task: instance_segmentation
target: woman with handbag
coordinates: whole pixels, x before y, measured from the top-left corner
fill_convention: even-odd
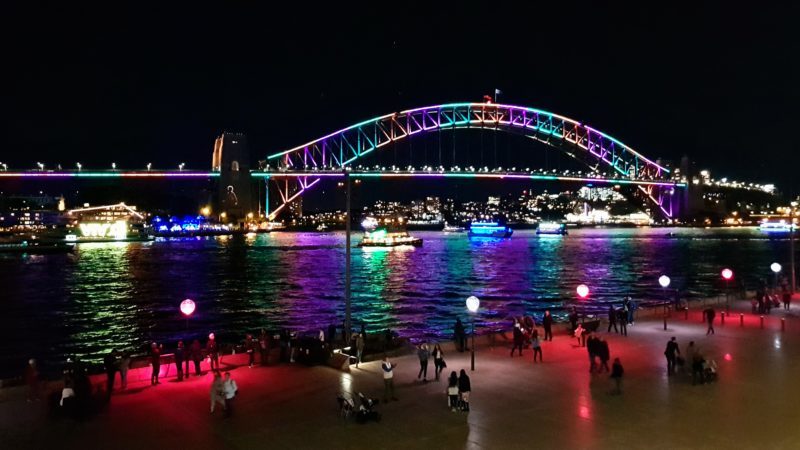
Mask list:
[[[441,373],[446,366],[446,364],[443,358],[443,352],[438,344],[436,344],[432,353],[433,354],[435,370],[435,380],[439,381]]]

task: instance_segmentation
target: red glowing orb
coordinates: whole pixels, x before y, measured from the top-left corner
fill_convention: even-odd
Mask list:
[[[730,269],[726,268],[722,270],[721,275],[725,280],[730,280],[733,276],[733,271]]]
[[[580,284],[576,289],[577,293],[580,298],[586,298],[589,294],[589,290],[588,286],[584,284]]]
[[[196,306],[194,301],[190,299],[186,299],[180,303],[180,309],[181,311],[184,315],[189,316],[195,311]]]
[[[732,357],[730,353],[726,353],[724,356],[724,359],[727,361],[731,361],[732,359]]]

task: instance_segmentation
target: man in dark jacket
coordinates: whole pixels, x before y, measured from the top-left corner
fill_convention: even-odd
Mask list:
[[[714,320],[715,316],[715,312],[714,308],[709,307],[711,308],[708,308],[704,311],[706,315],[706,319],[708,323],[707,335],[711,334],[715,334],[715,331],[713,325]]]
[[[185,353],[184,344],[182,340],[178,342],[176,349],[174,353],[175,364],[177,369],[177,381],[182,381],[184,376],[183,364],[185,357]],[[188,368],[187,370],[187,376],[188,374]]]
[[[601,373],[605,369],[606,373],[610,371],[608,364],[610,357],[610,352],[609,348],[608,343],[605,339],[599,338],[595,341],[597,342],[596,347],[597,345],[598,356],[600,360],[600,365],[598,369],[598,373]]]
[[[513,357],[514,351],[519,348],[519,355],[522,356],[523,338],[523,334],[521,330],[520,323],[516,322],[513,329],[513,344],[510,356]]]
[[[210,333],[208,337],[209,338],[206,345],[206,352],[210,358],[210,362],[211,370],[219,370],[219,350],[218,345],[215,339],[215,333]]]
[[[201,367],[200,365],[203,358],[203,354],[202,347],[199,340],[195,339],[192,343],[190,348],[191,358],[194,364],[195,372],[196,376],[201,376]],[[189,374],[189,357],[186,360],[186,373],[187,379]]]
[[[614,329],[615,333],[619,333],[617,326],[617,323],[618,313],[615,309],[613,305],[609,306],[608,315],[609,323],[607,332],[610,333],[612,326]]]
[[[672,376],[675,370],[676,358],[680,351],[674,335],[668,342],[664,353],[667,360],[668,368],[668,376]]]
[[[596,357],[599,355],[598,342],[594,335],[590,334],[586,342],[586,346],[590,362],[590,373],[593,373],[597,366],[596,361]]]
[[[577,327],[577,323],[579,318],[576,308],[573,307],[571,312],[568,317],[570,323],[571,329],[570,327],[570,332],[573,333]]]
[[[552,325],[553,319],[551,314],[549,310],[546,310],[542,321],[544,329],[544,340],[548,340],[552,341]]]
[[[627,336],[627,313],[623,310],[619,310],[618,313],[618,320],[620,327],[620,332],[623,336]]]

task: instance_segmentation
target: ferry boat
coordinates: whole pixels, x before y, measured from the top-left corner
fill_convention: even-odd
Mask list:
[[[54,243],[34,242],[26,241],[6,243],[0,243],[0,253],[29,254],[56,254],[73,252],[74,248],[74,244],[62,243]]]
[[[471,237],[481,237],[504,238],[508,238],[512,236],[513,230],[507,226],[499,224],[498,222],[473,222],[470,226],[468,235]]]
[[[566,235],[568,234],[565,223],[551,222],[541,222],[537,228],[536,234],[539,235],[543,234],[556,235]]]
[[[466,231],[467,230],[463,227],[454,225],[451,225],[446,222],[445,223],[443,229],[444,232],[451,233],[458,233]]]
[[[325,232],[328,230],[328,226],[327,225],[323,223],[316,227],[316,230],[319,232]]]
[[[358,247],[386,247],[407,246],[422,247],[423,239],[410,236],[406,231],[387,231],[384,227],[371,232],[367,232]]]
[[[765,220],[759,224],[759,230],[766,232],[789,232],[797,229],[796,225],[788,223],[786,220],[781,220],[776,222],[772,221]]]
[[[373,217],[366,217],[361,223],[361,225],[364,230],[369,232],[373,231],[377,228],[379,224],[377,219]]]

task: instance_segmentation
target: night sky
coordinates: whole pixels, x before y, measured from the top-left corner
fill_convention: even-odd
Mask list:
[[[380,2],[380,6],[344,8],[339,1],[324,6],[300,1],[294,10],[253,9],[256,2],[240,2],[238,7],[201,9],[197,6],[172,10],[143,3],[120,9],[97,9],[70,1],[57,8],[5,6],[0,33],[3,58],[2,110],[3,144],[0,160],[15,168],[33,168],[36,163],[108,167],[113,160],[121,167],[141,167],[147,162],[172,169],[184,160],[192,168],[208,169],[214,137],[224,129],[246,132],[255,155],[264,155],[293,146],[364,119],[406,108],[456,101],[478,101],[498,88],[503,91],[500,102],[536,107],[575,118],[617,137],[649,157],[677,159],[686,154],[717,176],[776,183],[787,194],[800,191],[794,175],[800,161],[797,133],[800,68],[797,6],[759,4],[748,10],[722,6],[668,8],[571,5],[553,9],[537,1],[515,6],[503,1],[475,11],[458,2],[433,8],[410,2]]]

